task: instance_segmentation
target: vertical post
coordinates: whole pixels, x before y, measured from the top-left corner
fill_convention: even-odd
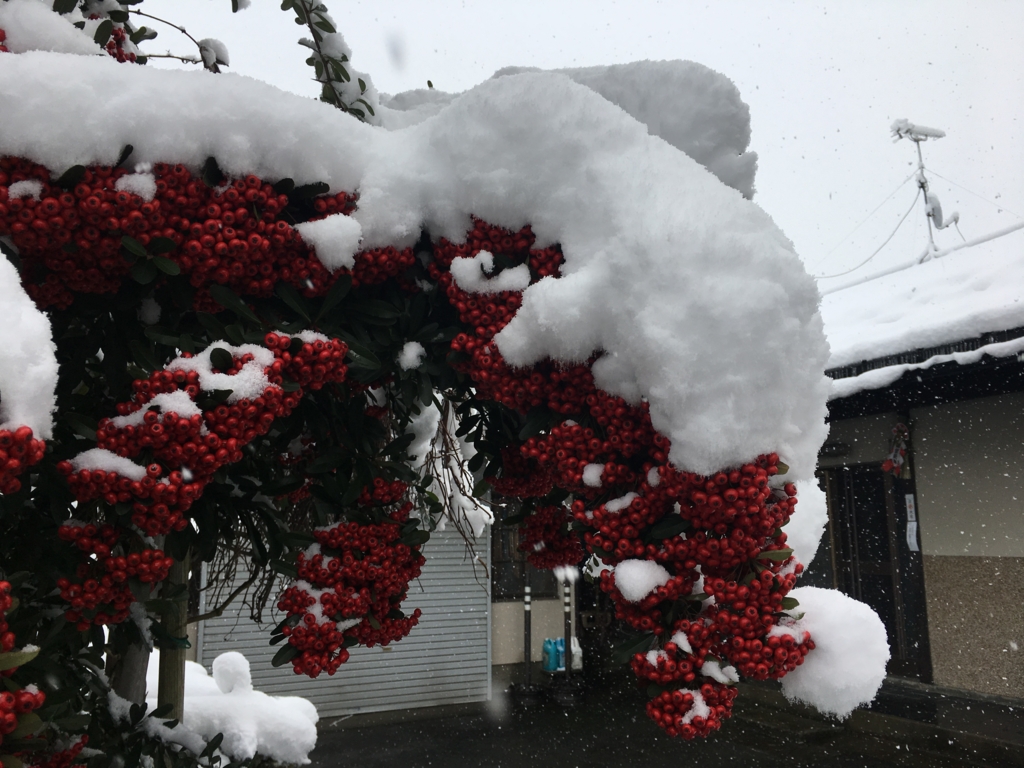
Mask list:
[[[170,703],[172,708],[167,717],[181,721],[183,714],[184,695],[185,647],[171,649],[162,649],[159,664],[158,706]],[[185,637],[187,633],[188,598],[187,591],[173,599],[164,614],[164,627],[172,637]],[[169,570],[168,577],[164,583],[166,588],[188,585],[189,559],[187,554],[183,561],[175,561]]]
[[[527,584],[524,588],[524,649],[525,671],[525,688],[530,690],[532,683],[532,620],[531,587]]]
[[[571,582],[567,577],[563,585],[564,636],[565,638],[565,672],[568,679],[571,672],[571,663],[572,651],[571,642],[572,628],[571,605]]]

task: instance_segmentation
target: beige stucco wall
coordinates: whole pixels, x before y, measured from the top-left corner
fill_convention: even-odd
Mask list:
[[[911,415],[917,491],[923,553],[927,555],[993,557],[1024,557],[1024,392],[912,410]]]
[[[895,413],[877,415],[855,418],[831,423],[829,436],[826,443],[842,442],[849,446],[850,452],[840,457],[820,458],[819,465],[824,468],[872,462],[880,462],[888,456],[893,427],[900,421]]]
[[[522,663],[524,654],[524,616],[523,603],[519,601],[505,601],[492,603],[492,665],[498,665]],[[555,638],[564,637],[564,617],[563,602],[561,598],[555,599],[537,599],[532,601],[531,638],[531,661],[542,661],[543,640],[548,637]]]

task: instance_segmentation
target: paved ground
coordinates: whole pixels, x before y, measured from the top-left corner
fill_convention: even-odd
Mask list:
[[[700,766],[704,768],[723,766],[862,768],[904,766],[1005,768],[1024,764],[1024,748],[1018,751],[975,741],[962,741],[930,725],[920,725],[903,732],[891,723],[908,723],[870,713],[855,724],[837,726],[781,703],[775,692],[767,690],[744,691],[738,699],[735,716],[710,739],[687,742],[665,736],[643,713],[644,696],[621,681],[586,688],[578,706],[565,707],[546,697],[531,706],[523,706],[507,695],[499,697],[489,708],[465,708],[456,712],[410,712],[395,715],[392,722],[379,722],[381,718],[350,719],[324,731],[312,756],[314,766],[373,768],[597,768]]]

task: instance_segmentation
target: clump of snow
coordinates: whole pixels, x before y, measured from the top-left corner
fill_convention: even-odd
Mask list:
[[[138,315],[140,321],[147,325],[154,325],[160,320],[162,309],[159,303],[154,299],[150,297],[145,297],[140,304]]]
[[[706,719],[711,715],[711,709],[704,699],[699,690],[693,690],[681,689],[685,693],[690,693],[694,699],[693,703],[690,708],[680,720],[681,724],[689,724],[694,718],[699,717]]]
[[[184,390],[177,390],[172,392],[156,394],[142,409],[123,416],[117,416],[110,419],[112,425],[118,428],[122,428],[131,425],[137,426],[144,423],[145,414],[151,410],[164,414],[173,412],[184,418],[202,414],[202,410]]]
[[[340,213],[336,213],[321,219],[297,224],[295,228],[299,233],[305,243],[316,250],[318,257],[327,268],[333,270],[353,267],[355,262],[354,257],[358,249],[362,235],[360,224],[353,217]]]
[[[130,459],[120,456],[103,448],[95,448],[82,452],[69,461],[75,471],[88,470],[102,470],[108,473],[116,473],[120,476],[136,481],[141,481],[146,475],[146,467],[136,463]]]
[[[547,357],[572,364],[602,353],[592,369],[598,386],[633,403],[648,399],[653,426],[672,440],[670,459],[679,469],[707,473],[773,450],[788,457],[795,479],[810,478],[825,434],[825,402],[830,384],[822,374],[827,355],[814,283],[771,218],[694,161],[590,89],[552,72],[495,78],[459,97],[435,116],[403,131],[383,132],[339,114],[337,110],[246,78],[124,66],[98,58],[29,53],[7,58],[0,74],[0,102],[14,106],[0,113],[0,152],[27,157],[61,172],[73,163],[115,162],[125,144],[132,143],[140,161],[183,163],[197,169],[212,154],[227,174],[294,179],[296,184],[322,180],[335,190],[359,191],[361,207],[351,216],[362,226],[362,248],[413,245],[425,226],[434,235],[462,241],[474,215],[510,229],[531,224],[540,244],[560,242],[564,255],[561,278],[544,278],[524,290],[522,307],[494,341],[511,365],[530,365]]]
[[[219,40],[212,38],[206,38],[198,41],[198,45],[204,66],[209,69],[217,65],[229,66],[230,62],[228,50],[224,43]]]
[[[147,172],[138,172],[120,177],[115,183],[115,189],[119,191],[124,191],[138,196],[147,201],[151,201],[156,197],[157,187],[155,176],[151,173]]]
[[[659,486],[661,481],[661,478],[657,467],[652,467],[648,472],[646,478],[647,483],[650,487],[655,488]]]
[[[271,696],[252,688],[248,660],[239,652],[227,652],[214,659],[212,679],[202,665],[191,662],[185,662],[185,691],[184,714],[182,722],[173,732],[183,729],[200,740],[198,745],[185,745],[197,755],[205,747],[204,743],[219,733],[225,734],[219,750],[233,760],[247,760],[257,754],[287,764],[310,764],[309,755],[316,743],[318,715],[315,706],[305,698]],[[159,652],[154,652],[150,657],[147,679],[147,702],[151,708],[155,707],[158,680]]]
[[[813,561],[826,525],[828,521],[827,498],[815,479],[797,482],[797,508],[784,530],[787,535],[787,545],[792,549],[794,559],[808,567]]]
[[[772,629],[773,634],[809,632],[816,648],[808,653],[802,664],[782,679],[783,693],[791,700],[807,703],[824,713],[844,719],[857,707],[873,700],[884,679],[890,651],[884,626],[875,612],[868,606],[838,591],[811,587],[800,587],[790,591],[790,596],[798,600],[803,617],[797,621]]]
[[[8,196],[13,199],[29,197],[39,202],[43,187],[42,181],[34,180],[24,180],[10,185],[8,189]]]
[[[252,690],[252,683],[249,662],[242,653],[232,651],[220,654],[214,661],[212,665],[213,678],[221,692],[228,693],[235,691],[247,691]]]
[[[573,565],[569,565],[567,566],[555,566],[552,570],[554,577],[560,582],[565,582],[574,583],[579,579],[580,573],[579,569]]]
[[[670,641],[677,645],[681,651],[688,654],[692,654],[693,650],[686,633],[681,631],[676,633],[671,637]]]
[[[48,439],[52,434],[52,418],[58,370],[50,322],[46,315],[37,309],[22,287],[20,277],[12,264],[0,255],[0,320],[4,329],[0,351],[0,429],[14,430],[24,425],[32,428],[35,438]]]
[[[503,271],[494,278],[487,278],[484,274],[490,274],[494,268],[494,255],[487,251],[480,251],[475,256],[457,258],[452,261],[451,268],[452,277],[459,288],[470,293],[489,294],[505,291],[523,291],[530,285],[529,268],[525,263]]]
[[[605,468],[605,464],[592,463],[585,466],[582,475],[583,484],[590,487],[601,487],[601,478]]]
[[[735,667],[730,665],[722,666],[718,661],[708,658],[700,668],[703,675],[709,677],[718,682],[724,684],[734,684],[740,681],[739,675]]]
[[[418,368],[422,363],[426,355],[426,351],[422,344],[414,341],[410,341],[405,344],[399,354],[397,360],[400,367],[404,370],[412,370]]]
[[[226,402],[235,403],[243,399],[255,399],[271,384],[263,369],[273,364],[275,359],[273,353],[264,347],[252,344],[234,346],[222,341],[217,341],[192,357],[179,357],[171,361],[164,369],[171,371],[179,370],[198,372],[200,388],[206,391],[225,390],[232,391]],[[215,372],[211,356],[215,349],[223,349],[236,358],[249,354],[253,355],[253,359],[247,362],[234,374]]]
[[[609,500],[605,505],[606,512],[617,513],[629,507],[634,499],[638,498],[638,494],[634,492],[629,492],[623,496],[615,499]]]
[[[74,13],[62,16],[52,12],[52,3],[45,3],[38,0],[9,0],[0,4],[0,26],[7,34],[5,45],[12,54],[38,50],[93,55],[105,55],[88,33],[73,26],[75,21],[81,21],[85,18],[76,9]]]
[[[627,559],[614,567],[615,585],[627,601],[635,603],[640,601],[660,586],[666,585],[671,578],[671,574],[662,566],[652,561],[637,559]]]

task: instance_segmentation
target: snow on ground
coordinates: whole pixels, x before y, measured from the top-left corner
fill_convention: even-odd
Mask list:
[[[799,586],[788,595],[798,600],[800,605],[795,611],[805,614],[797,621],[783,623],[773,628],[769,635],[793,634],[798,642],[803,640],[803,631],[809,632],[816,648],[805,657],[803,664],[787,674],[782,680],[783,693],[791,700],[807,703],[824,713],[844,719],[857,707],[873,700],[885,677],[890,651],[884,626],[875,612],[868,606],[835,590]]]
[[[237,75],[155,70],[118,64],[109,59],[38,52],[6,57],[0,73],[0,102],[11,106],[0,113],[0,153],[31,158],[59,172],[76,163],[115,163],[125,144],[133,144],[137,162],[180,162],[197,169],[212,154],[228,175],[253,173],[270,180],[291,177],[299,184],[325,180],[333,190],[359,191],[362,247],[412,245],[422,229],[460,241],[473,215],[512,229],[531,224],[541,243],[561,242],[566,257],[561,279],[546,278],[526,289],[520,312],[495,340],[512,365],[529,365],[547,356],[572,363],[604,351],[593,370],[599,387],[634,402],[647,398],[655,427],[672,439],[671,460],[680,468],[701,473],[739,464],[761,453],[779,451],[797,479],[810,478],[825,433],[825,401],[830,383],[822,374],[827,356],[815,288],[788,240],[761,209],[591,89],[555,73],[527,73],[493,79],[455,99],[433,117],[404,130],[387,132],[358,122],[330,107]]]
[[[318,716],[315,706],[305,698],[271,696],[253,689],[248,659],[238,652],[228,652],[218,656],[212,663],[212,677],[202,665],[186,661],[183,727],[208,741],[218,733],[225,734],[219,750],[235,761],[250,758],[256,753],[284,763],[295,764],[309,764],[308,754],[316,745]],[[151,653],[147,677],[147,704],[155,708],[158,685],[159,651]]]
[[[886,276],[829,293],[822,298],[821,310],[831,351],[828,368],[834,368],[891,355],[978,337],[982,333],[1024,327],[1024,232],[1015,232],[993,241],[967,248]],[[832,397],[845,397],[862,390],[886,387],[908,370],[951,361],[965,364],[978,361],[983,353],[998,357],[1020,351],[1011,342],[988,345],[984,350],[939,356],[920,364],[890,366],[834,382]]]
[[[52,418],[58,370],[50,322],[23,290],[19,276],[13,265],[0,255],[0,322],[4,330],[0,347],[0,428],[13,431],[22,426],[31,427],[36,438],[47,439],[52,435]]]

